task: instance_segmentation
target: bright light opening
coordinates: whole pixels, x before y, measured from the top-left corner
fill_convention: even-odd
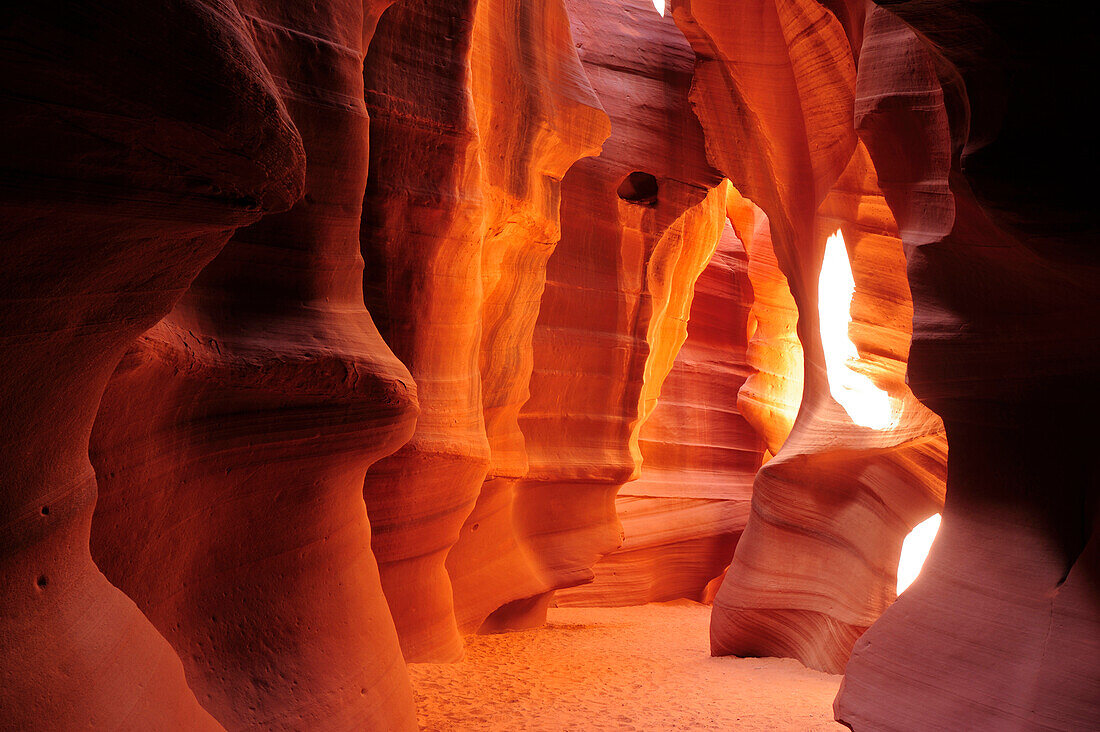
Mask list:
[[[665,0],[653,0],[654,6],[659,14],[663,17],[665,14]]]
[[[859,360],[858,350],[849,338],[848,331],[851,320],[850,310],[855,288],[855,284],[842,233],[839,229],[827,241],[819,281],[819,308],[820,329],[831,395],[844,409],[856,424],[873,429],[884,429],[893,425],[894,417],[890,397],[867,377],[853,370],[849,364]]]
[[[909,533],[903,543],[897,574],[897,594],[900,595],[916,578],[919,574],[940,526],[941,520],[941,515],[937,513],[919,524]]]

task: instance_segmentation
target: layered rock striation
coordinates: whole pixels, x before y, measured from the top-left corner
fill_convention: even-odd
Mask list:
[[[692,95],[715,162],[741,192],[767,213],[771,241],[798,310],[798,335],[805,356],[802,401],[789,436],[755,479],[752,510],[732,563],[715,598],[711,629],[712,650],[717,654],[793,656],[817,669],[840,673],[855,640],[894,599],[894,579],[902,541],[911,528],[937,510],[943,499],[945,445],[939,420],[913,398],[904,382],[911,307],[897,227],[879,189],[876,172],[850,121],[856,76],[847,37],[833,13],[815,2],[750,3],[742,17],[729,14],[716,3],[694,0],[675,7],[674,14],[699,56]],[[756,413],[770,447],[778,447],[787,417]],[[759,398],[773,389],[761,379],[747,389],[745,403],[790,402],[789,397]],[[829,255],[825,241],[840,231],[838,269],[822,264]],[[861,414],[869,398],[885,406],[886,418],[874,421]],[[836,274],[853,279],[851,289],[834,292]],[[835,350],[850,343],[855,359]]]
[[[576,162],[562,181],[562,237],[550,261],[533,340],[534,367],[529,398],[519,416],[529,469],[522,481],[496,485],[501,510],[510,512],[525,571],[503,589],[498,606],[509,603],[486,620],[486,630],[538,622],[552,590],[591,581],[593,564],[622,541],[613,498],[621,485],[636,476],[640,458],[637,431],[653,409],[663,381],[684,339],[694,284],[715,249],[724,223],[724,186],[719,175],[706,163],[702,135],[688,103],[692,53],[673,25],[641,1],[607,7],[569,3],[569,15],[581,60],[613,126],[600,156]]]
[[[129,595],[177,651],[199,702],[227,728],[304,729],[361,727],[403,729],[416,726],[413,700],[372,551],[361,486],[368,466],[409,439],[417,415],[416,384],[379,335],[363,303],[359,227],[368,166],[368,119],[364,103],[363,66],[366,46],[383,5],[331,2],[315,7],[240,2],[242,27],[272,79],[275,102],[299,132],[306,152],[303,195],[290,210],[238,230],[167,316],[132,346],[107,386],[90,444],[101,493],[92,528],[92,553],[107,577]]]
[[[0,363],[0,728],[412,730],[417,722],[405,661],[458,659],[464,634],[541,624],[548,603],[616,605],[686,597],[713,601],[711,648],[717,654],[792,656],[817,669],[846,673],[834,710],[854,730],[1092,728],[1100,717],[1097,483],[1081,421],[1095,403],[1100,295],[1091,189],[1075,174],[1092,152],[1091,118],[1070,103],[1088,89],[1092,26],[1020,4],[914,0],[675,0],[663,16],[646,0],[289,1],[183,0],[158,7],[122,0],[22,6],[0,30],[0,87],[8,133],[0,147]],[[914,525],[942,510],[942,528],[920,577],[898,598],[894,588],[902,540]]]
[[[220,729],[188,687],[184,663],[134,603],[105,579],[88,551],[97,487],[87,448],[94,419],[111,372],[137,337],[163,317],[236,229],[289,206],[300,196],[304,163],[301,138],[256,47],[247,22],[230,3],[184,2],[161,6],[117,0],[79,4],[39,3],[6,12],[0,70],[6,133],[0,151],[3,208],[0,304],[0,418],[5,430],[0,453],[0,726],[13,729],[98,727]]]
[[[623,528],[623,545],[596,564],[594,582],[555,593],[555,605],[634,605],[680,598],[703,599],[707,585],[725,570],[748,517],[752,482],[764,454],[763,441],[738,409],[738,393],[750,371],[747,358],[749,320],[754,301],[746,248],[728,222],[711,259],[697,281],[689,315],[687,338],[663,384],[657,406],[639,430],[639,446],[642,459],[639,478],[622,486],[616,499],[616,511]]]
[[[1088,67],[1081,65],[1093,38],[1085,26],[1054,29],[1054,20],[1007,5],[971,6],[938,2],[868,6],[852,25],[862,41],[854,120],[884,179],[883,191],[905,240],[915,310],[908,380],[917,396],[943,417],[951,445],[942,528],[920,576],[856,646],[835,706],[837,718],[855,729],[899,729],[946,724],[999,729],[1083,729],[1100,720],[1100,605],[1095,587],[1098,565],[1096,469],[1086,460],[1082,432],[1068,428],[1094,400],[1098,343],[1078,331],[1100,313],[1094,221],[1076,175],[1077,162],[1092,143],[1071,103]],[[1051,147],[1034,143],[1050,130],[1059,130]],[[1068,156],[1056,148],[1084,144]]]

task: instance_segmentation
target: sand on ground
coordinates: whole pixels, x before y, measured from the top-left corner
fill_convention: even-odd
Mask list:
[[[436,732],[604,731],[735,730],[778,732],[833,732],[846,729],[832,721],[832,703],[842,676],[815,672],[793,659],[709,657],[709,606],[684,601],[623,608],[550,608],[547,627],[504,634],[468,637],[465,659],[457,664],[410,664],[409,669],[418,704],[421,729]]]

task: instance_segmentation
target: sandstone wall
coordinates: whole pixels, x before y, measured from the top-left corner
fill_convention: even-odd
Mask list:
[[[97,481],[88,457],[89,433],[112,370],[141,333],[165,316],[235,229],[290,206],[302,192],[303,142],[257,49],[247,22],[230,3],[182,2],[159,7],[137,2],[108,1],[79,4],[39,3],[5,13],[0,73],[6,132],[0,150],[2,196],[0,319],[0,419],[4,431],[0,452],[0,726],[30,730],[48,721],[59,726],[220,728],[189,689],[179,657],[129,597],[108,583],[89,555],[89,538]]]
[[[755,479],[752,511],[730,567],[717,594],[711,628],[712,651],[740,655],[790,655],[821,671],[842,672],[853,643],[894,599],[894,579],[902,541],[911,528],[937,510],[943,499],[945,445],[939,420],[914,399],[904,382],[910,302],[897,226],[878,188],[876,171],[850,123],[856,76],[847,36],[833,14],[815,2],[745,3],[744,14],[729,14],[720,4],[696,0],[674,6],[674,15],[699,55],[692,97],[707,135],[710,156],[740,191],[767,213],[772,244],[798,310],[798,335],[805,357],[802,401],[790,435]],[[830,370],[821,329],[832,307],[822,313],[819,280],[827,237],[841,230],[854,283],[847,336],[858,350],[858,362],[845,364],[871,389],[888,394],[890,419],[882,425],[861,424],[835,397],[848,375]],[[784,415],[768,441],[778,446]],[[746,402],[758,401],[755,383],[746,394]],[[756,417],[768,436],[770,416]]]
[[[624,485],[616,498],[616,511],[623,528],[623,545],[596,564],[594,582],[554,594],[555,605],[631,605],[682,598],[702,599],[706,586],[726,569],[748,516],[752,482],[764,454],[763,441],[738,410],[738,392],[750,372],[747,354],[750,312],[754,302],[747,249],[728,221],[713,256],[696,283],[689,317],[687,337],[664,384],[656,408],[639,430],[639,445],[642,459],[639,478]]]

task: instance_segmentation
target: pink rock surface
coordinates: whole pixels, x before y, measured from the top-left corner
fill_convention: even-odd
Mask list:
[[[764,443],[737,409],[738,391],[750,372],[747,361],[748,325],[753,296],[747,252],[728,223],[712,258],[697,281],[689,317],[687,338],[662,386],[659,402],[638,433],[642,460],[639,478],[624,485],[616,498],[616,510],[623,527],[624,545],[596,564],[594,582],[556,593],[554,603],[560,606],[583,605],[620,606],[682,598],[701,599],[708,583],[722,573],[732,558],[734,546],[747,521],[753,479],[763,457]]]
[[[162,318],[235,228],[256,220],[266,211],[287,209],[300,193],[303,162],[300,139],[236,9],[223,3],[186,2],[158,8],[130,2],[99,2],[70,7],[47,2],[6,13],[1,93],[6,122],[0,162],[3,184],[0,316],[2,463],[0,485],[0,726],[10,729],[97,727],[219,729],[188,688],[180,658],[129,599],[107,582],[89,555],[89,532],[97,490],[87,448],[96,410],[113,367],[139,334]]]
[[[902,3],[887,9],[869,7],[863,21],[855,123],[890,185],[883,187],[905,240],[915,307],[909,378],[915,393],[944,418],[951,449],[942,528],[919,579],[857,644],[835,707],[837,718],[855,729],[902,729],[946,724],[997,729],[1086,729],[1100,720],[1100,614],[1095,582],[1098,566],[1095,468],[1087,462],[1079,433],[1070,428],[1096,388],[1097,339],[1071,334],[1100,311],[1091,209],[1073,190],[1078,152],[1068,157],[1035,142],[1054,128],[1060,141],[1081,140],[1081,120],[1067,103],[1086,68],[1080,65],[1082,27],[1049,36],[1052,20],[1004,6]]]
[[[408,440],[417,412],[413,379],[382,341],[363,304],[358,233],[367,172],[368,121],[363,101],[363,58],[380,6],[332,2],[316,8],[241,3],[249,34],[277,83],[277,96],[303,137],[306,159],[304,196],[290,210],[239,230],[171,312],[132,348],[111,380],[96,422],[91,451],[101,490],[92,531],[93,556],[108,577],[129,595],[178,652],[199,702],[228,728],[280,729],[409,728],[416,724],[412,696],[370,548],[370,530],[361,495],[366,467]]]
[[[752,512],[729,569],[715,598],[711,635],[713,652],[740,655],[791,655],[820,670],[841,671],[853,643],[892,601],[901,542],[911,528],[938,509],[943,497],[945,447],[939,420],[915,400],[904,383],[910,300],[896,224],[878,188],[876,172],[847,115],[854,97],[855,71],[846,34],[834,15],[815,2],[749,3],[744,16],[732,16],[716,3],[693,0],[673,12],[699,55],[693,95],[714,161],[741,192],[767,213],[772,244],[798,310],[798,334],[806,358],[802,402],[790,435],[755,479]],[[848,337],[860,352],[858,363],[846,365],[889,396],[892,420],[876,429],[859,424],[832,396],[838,374],[827,373],[818,280],[826,238],[839,228],[844,233],[855,286]],[[772,445],[783,432],[781,424],[763,432]],[[759,402],[755,383],[747,396]],[[763,366],[768,373],[778,370],[774,362]]]

